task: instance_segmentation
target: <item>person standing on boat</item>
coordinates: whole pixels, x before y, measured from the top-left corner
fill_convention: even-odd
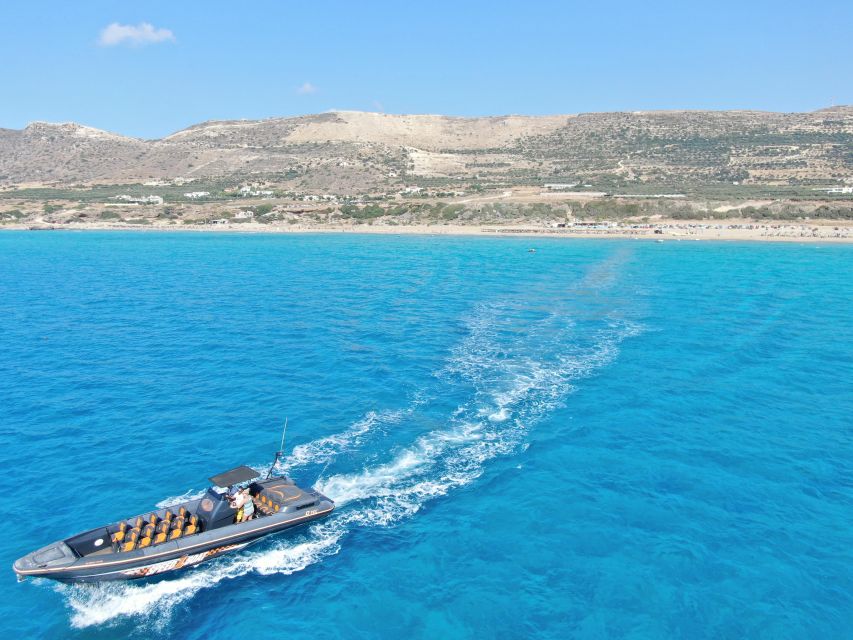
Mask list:
[[[235,522],[237,523],[242,522],[244,511],[245,498],[241,490],[237,489],[227,497],[231,508],[236,509]]]
[[[240,493],[244,496],[243,507],[243,512],[242,521],[246,521],[250,520],[254,518],[254,505],[253,500],[248,488],[246,488]]]
[[[242,490],[237,490],[229,499],[231,507],[237,509],[235,520],[236,523],[247,521],[253,518],[254,514],[254,504],[247,488]]]

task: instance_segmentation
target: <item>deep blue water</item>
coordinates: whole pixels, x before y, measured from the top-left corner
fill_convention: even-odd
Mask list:
[[[853,614],[853,246],[419,237],[3,232],[0,239],[0,464],[5,472],[5,517],[0,518],[0,625],[27,637],[114,638],[142,629],[152,637],[206,638],[850,638]],[[265,465],[273,455],[285,415],[289,418],[289,473],[335,498],[339,509],[327,520],[156,583],[72,588],[40,580],[16,584],[9,564],[29,550],[79,531],[146,510],[159,501],[204,489],[207,476],[242,463]]]

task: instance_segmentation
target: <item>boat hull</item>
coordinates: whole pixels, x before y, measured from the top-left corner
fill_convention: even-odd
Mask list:
[[[276,514],[198,534],[194,536],[123,554],[120,559],[113,553],[99,558],[83,557],[69,563],[59,559],[56,566],[50,566],[51,562],[39,564],[36,559],[40,553],[60,549],[63,543],[58,543],[17,560],[13,567],[19,578],[38,577],[72,583],[141,579],[183,569],[243,548],[249,544],[264,537],[290,529],[326,516],[335,508],[331,501],[323,501],[314,508],[303,512]]]

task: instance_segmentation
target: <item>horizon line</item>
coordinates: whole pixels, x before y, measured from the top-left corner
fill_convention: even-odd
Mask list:
[[[596,111],[585,111],[570,113],[535,114],[511,113],[484,115],[459,115],[435,113],[391,113],[384,111],[376,111],[352,109],[333,109],[289,115],[278,115],[256,118],[211,119],[194,123],[160,137],[149,138],[125,134],[72,120],[62,121],[32,120],[22,128],[0,127],[1,130],[22,132],[34,125],[45,125],[58,127],[71,125],[94,130],[103,133],[124,138],[150,142],[159,141],[188,130],[205,125],[228,123],[256,123],[303,118],[327,114],[344,113],[397,117],[434,117],[464,120],[479,120],[509,118],[522,118],[539,119],[564,117],[569,118],[593,115],[623,114],[630,115],[690,113],[748,113],[785,115],[800,114],[810,114],[847,109],[853,109],[853,104],[841,104],[804,111],[779,111],[764,109],[736,108],[728,109],[672,108]]]

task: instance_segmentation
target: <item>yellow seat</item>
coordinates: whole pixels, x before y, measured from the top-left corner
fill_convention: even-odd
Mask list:
[[[138,543],[137,548],[144,548],[149,546],[152,542],[152,538],[147,536],[145,537],[140,538]]]
[[[156,534],[155,535],[153,541],[154,544],[158,544],[166,541],[168,535],[169,529],[169,523],[164,521],[158,525]]]
[[[185,518],[188,517],[189,513],[186,508],[182,506],[182,507],[179,508],[178,515]]]
[[[127,522],[121,522],[118,526],[118,530],[113,534],[111,539],[114,544],[121,543],[124,539],[126,534],[127,528]]]
[[[171,526],[171,530],[169,534],[169,539],[172,540],[182,536],[185,521],[182,516],[178,516],[173,519]]]
[[[156,525],[159,519],[158,515],[155,513],[151,513],[148,520],[149,524]]]
[[[277,512],[279,511],[280,507],[278,504],[275,504],[274,507],[274,511]]]
[[[189,519],[189,521],[186,526],[184,531],[184,535],[190,535],[196,533],[198,530],[198,518],[196,515],[192,515]]]
[[[138,537],[138,532],[135,530],[131,530],[127,535],[125,540],[122,546],[122,551],[128,552],[134,550]]]
[[[272,512],[273,506],[272,502],[267,496],[261,495],[260,500],[261,498],[261,510],[264,514],[268,515]]]
[[[164,515],[163,520],[167,522],[171,521],[174,516],[174,514],[169,510],[167,510]]]

